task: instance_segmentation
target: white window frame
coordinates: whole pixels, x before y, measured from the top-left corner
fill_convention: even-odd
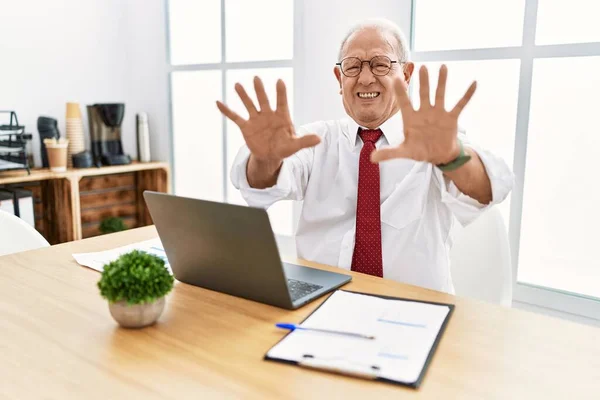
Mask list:
[[[302,9],[301,0],[294,0],[293,9],[294,30],[293,45],[293,55],[291,60],[279,60],[232,62],[226,62],[226,11],[225,0],[221,0],[221,61],[217,63],[209,63],[178,65],[171,65],[171,59],[169,0],[165,2],[167,53],[167,69],[169,77],[168,81],[169,115],[170,148],[171,172],[174,177],[177,172],[174,163],[175,158],[173,142],[174,142],[173,117],[172,84],[172,73],[184,71],[198,71],[217,70],[222,72],[222,83],[221,88],[222,102],[227,104],[227,72],[231,70],[242,69],[275,68],[292,68],[294,76],[294,101],[293,120],[297,119],[300,114],[298,110],[300,102],[297,87],[297,83],[300,79],[297,74],[300,57],[299,51],[301,47],[299,43],[301,36],[302,17],[301,13]],[[229,174],[228,167],[227,128],[226,117],[222,116],[222,134],[222,169],[223,173],[222,192],[224,201],[228,203],[228,184]],[[296,205],[291,216],[293,220],[293,232],[296,228],[297,214],[299,210]],[[175,183],[176,179],[172,179],[172,192],[175,193]]]
[[[537,20],[538,0],[525,0],[525,7],[522,45],[512,47],[432,51],[412,51],[413,62],[433,62],[516,59],[521,60],[515,140],[513,171],[515,175],[515,185],[512,192],[509,225],[509,238],[513,271],[513,302],[524,303],[600,320],[600,299],[516,281],[517,275],[523,201],[523,195],[530,107],[533,66],[534,59],[544,58],[600,56],[600,42],[550,45],[535,45],[535,37]],[[415,0],[411,1],[411,49],[414,48],[415,32]]]

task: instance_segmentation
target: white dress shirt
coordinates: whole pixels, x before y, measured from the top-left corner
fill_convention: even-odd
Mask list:
[[[462,131],[458,135],[465,145],[477,152],[485,167],[491,182],[493,201],[485,206],[463,193],[436,167],[429,163],[403,159],[397,159],[380,163],[381,236],[382,240],[383,276],[390,279],[450,293],[454,293],[450,270],[449,254],[451,246],[450,231],[455,217],[463,225],[468,224],[489,207],[504,200],[512,188],[514,177],[504,161],[490,153],[470,144]],[[246,145],[240,149],[233,164],[231,175],[232,182],[250,206],[267,208],[278,200],[304,200],[296,234],[297,254],[301,258],[350,270],[354,246],[355,235],[359,156],[363,143],[357,133],[359,126],[351,119],[311,123],[298,129],[298,134],[315,133],[321,137],[321,143],[312,148],[302,150],[284,160],[275,186],[264,189],[254,189],[249,186],[246,175],[247,162],[250,154]],[[401,115],[397,113],[380,127],[383,134],[376,144],[377,149],[387,145],[396,146],[404,140]]]

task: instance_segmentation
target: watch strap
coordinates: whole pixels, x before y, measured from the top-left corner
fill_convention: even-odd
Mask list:
[[[471,156],[464,151],[464,147],[462,141],[459,139],[457,139],[459,144],[460,152],[459,156],[453,160],[447,163],[443,164],[438,164],[437,167],[441,170],[445,172],[452,171],[457,169],[462,166],[470,160]]]

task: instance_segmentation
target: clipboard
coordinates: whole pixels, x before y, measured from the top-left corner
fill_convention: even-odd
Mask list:
[[[377,363],[367,361],[363,362],[350,361],[346,355],[335,357],[314,356],[308,351],[300,357],[286,357],[274,356],[269,354],[296,332],[290,332],[269,349],[265,355],[264,360],[284,363],[292,365],[366,379],[391,383],[416,389],[420,387],[454,310],[454,304],[432,302],[389,296],[384,296],[344,290],[336,290],[324,302],[302,321],[302,325],[321,310],[337,293],[341,293],[368,296],[364,299],[373,298],[388,300],[398,300],[405,305],[431,305],[440,307],[431,307],[441,312],[447,310],[443,320],[439,317],[441,324],[438,328],[432,343],[421,366],[416,379],[412,380],[392,379],[383,375],[382,370]],[[432,328],[429,333],[431,337]]]

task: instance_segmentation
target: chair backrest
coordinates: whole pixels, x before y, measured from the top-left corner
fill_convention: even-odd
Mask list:
[[[512,302],[512,272],[510,252],[507,230],[500,212],[496,207],[492,207],[478,218],[466,227],[462,227],[459,223],[455,223],[452,233],[454,243],[450,255],[452,275],[456,295],[474,298],[510,307]]]
[[[24,221],[10,213],[0,210],[0,256],[8,254],[20,252],[50,246],[46,239],[32,227]]]

